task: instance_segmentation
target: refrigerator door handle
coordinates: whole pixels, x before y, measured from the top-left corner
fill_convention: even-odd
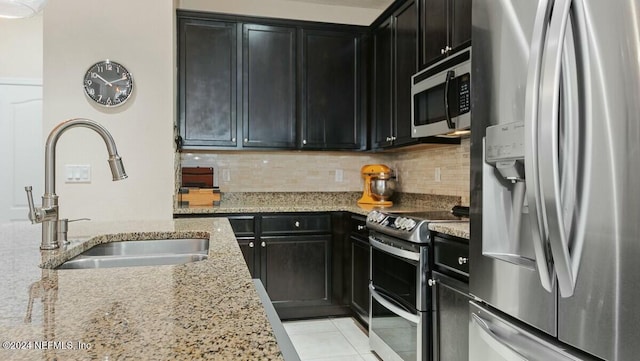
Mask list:
[[[503,340],[501,336],[494,332],[487,321],[475,313],[471,313],[473,324],[480,329],[480,338],[490,346],[495,351],[503,357],[507,361],[527,361],[527,358],[508,346],[508,340]]]
[[[573,237],[571,246],[563,216],[563,205],[561,201],[559,132],[560,94],[562,74],[562,60],[567,26],[570,19],[572,0],[556,0],[550,24],[548,41],[544,52],[545,56],[544,65],[545,70],[541,85],[540,117],[538,138],[543,143],[539,149],[539,157],[547,161],[539,164],[542,200],[544,204],[543,211],[546,215],[546,224],[548,228],[548,235],[561,297],[569,297],[573,295],[575,288],[580,259],[585,238],[579,234]]]
[[[549,19],[553,5],[553,0],[541,0],[538,4],[529,54],[529,60],[525,104],[525,181],[528,203],[533,245],[538,273],[542,287],[552,293],[554,277],[555,278],[551,256],[547,251],[546,234],[544,226],[544,219],[542,201],[540,194],[540,180],[538,170],[538,116],[539,90],[542,67],[544,42],[549,24]]]

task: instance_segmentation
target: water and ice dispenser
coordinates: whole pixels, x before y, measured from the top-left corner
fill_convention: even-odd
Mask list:
[[[532,244],[526,195],[524,162],[525,154],[524,122],[515,122],[487,127],[484,147],[483,192],[483,255],[530,268],[535,269],[535,256]]]

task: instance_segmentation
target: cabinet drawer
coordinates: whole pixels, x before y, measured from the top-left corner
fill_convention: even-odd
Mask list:
[[[287,215],[266,215],[262,216],[262,235],[289,234],[303,233],[307,234],[316,233],[331,233],[331,220],[329,214],[291,214]]]
[[[434,259],[435,267],[445,271],[450,271],[468,278],[469,272],[469,266],[468,262],[469,252],[469,248],[468,243],[460,239],[452,237],[450,238],[446,238],[439,235],[434,235]]]
[[[368,230],[366,226],[366,217],[357,215],[351,215],[350,231],[351,235],[363,239],[368,239]]]
[[[232,216],[228,218],[230,223],[236,237],[249,237],[255,235],[255,222],[253,216]]]

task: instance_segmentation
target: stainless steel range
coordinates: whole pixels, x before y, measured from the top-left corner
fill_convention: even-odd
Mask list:
[[[368,214],[366,225],[370,231],[369,239],[371,248],[370,303],[369,336],[371,349],[385,361],[400,360],[410,361],[431,360],[431,293],[428,281],[430,276],[432,260],[430,247],[431,241],[428,225],[433,222],[461,221],[463,218],[448,211],[442,211],[411,213],[389,213],[381,211],[373,211]]]

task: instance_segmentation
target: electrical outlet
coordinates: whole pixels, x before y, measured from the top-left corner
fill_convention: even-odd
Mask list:
[[[224,182],[230,182],[230,173],[229,169],[223,169],[222,172],[222,177]]]
[[[440,167],[436,167],[435,170],[435,180],[436,182],[440,182],[441,180],[441,169]]]
[[[91,183],[91,165],[65,165],[65,183]]]
[[[341,169],[336,169],[335,172],[335,182],[343,182],[343,170]]]

